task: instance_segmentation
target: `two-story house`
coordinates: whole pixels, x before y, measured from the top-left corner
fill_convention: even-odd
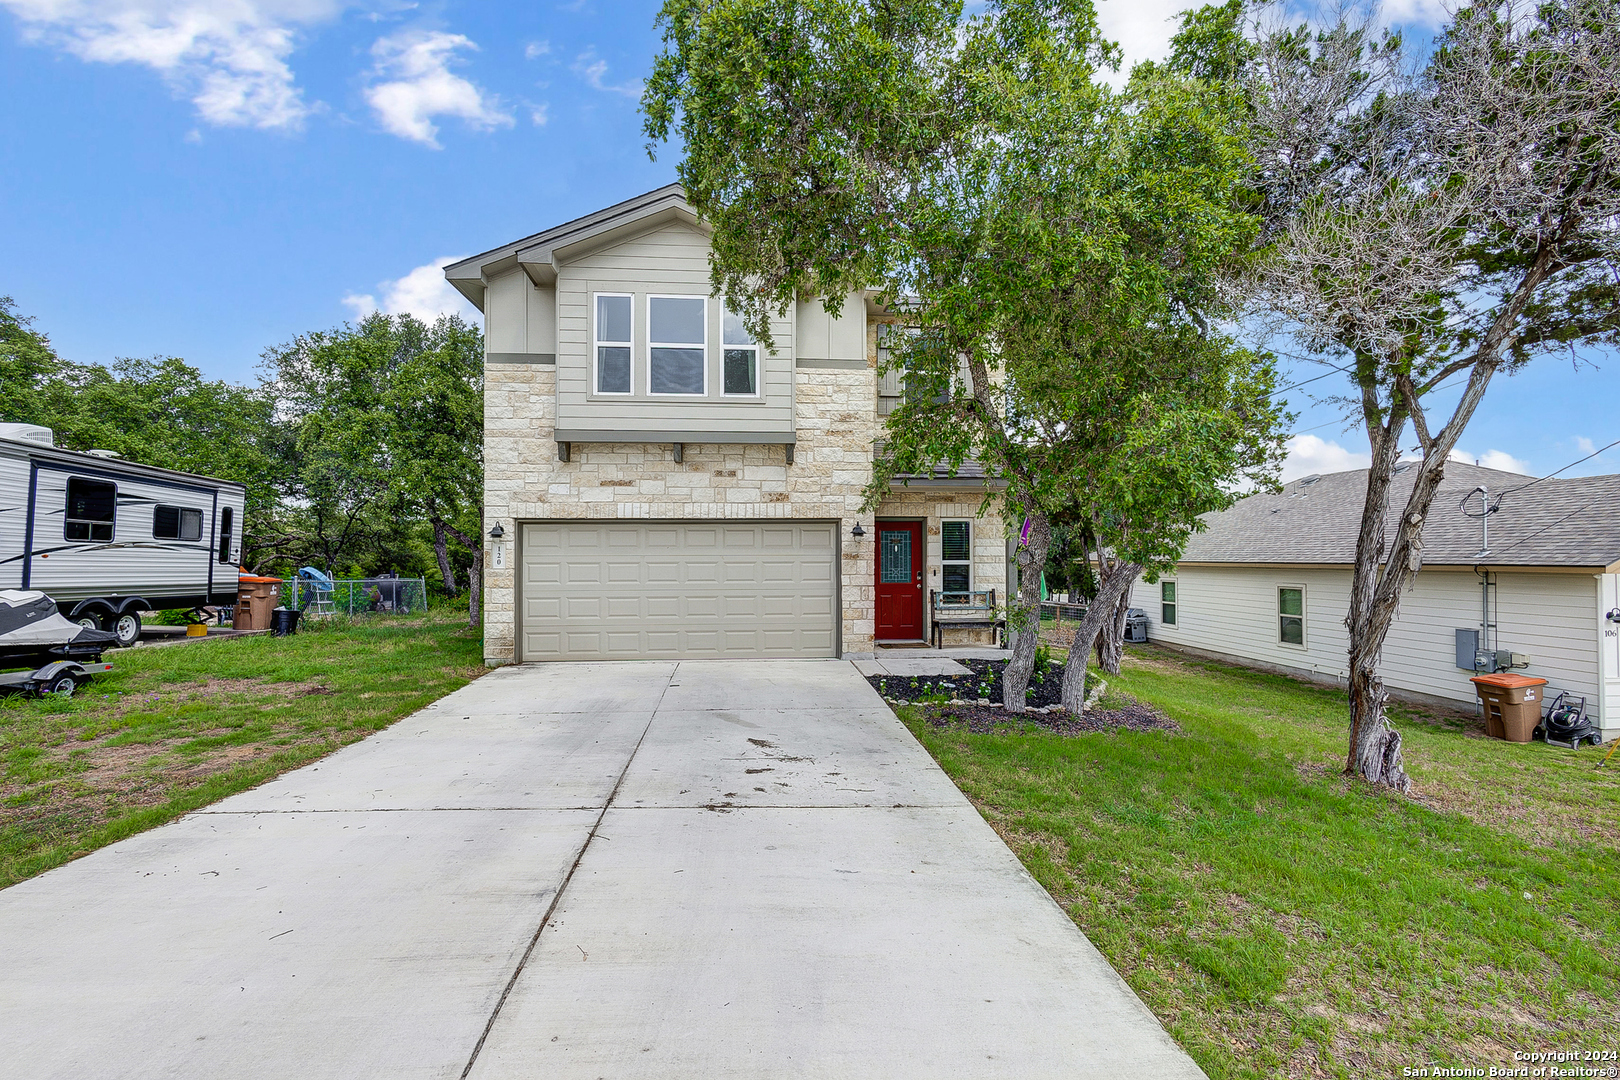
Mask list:
[[[450,265],[446,278],[485,314],[486,662],[493,663],[572,659],[861,656],[883,642],[920,642],[929,635],[930,591],[1005,590],[1007,547],[1001,518],[979,514],[987,481],[975,471],[897,481],[874,515],[860,510],[883,417],[899,398],[899,381],[877,375],[881,328],[891,320],[861,295],[847,296],[837,317],[809,298],[772,323],[773,349],[760,346],[711,291],[707,229],[674,184]]]

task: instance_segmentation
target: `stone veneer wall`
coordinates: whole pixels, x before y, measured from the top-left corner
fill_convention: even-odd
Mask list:
[[[862,493],[871,476],[871,448],[883,425],[877,414],[877,322],[868,325],[867,369],[804,368],[795,370],[796,464],[787,466],[781,445],[685,444],[683,464],[674,462],[671,444],[574,444],[570,463],[556,460],[554,365],[485,364],[485,530],[499,522],[505,530],[505,567],[493,567],[493,551],[485,552],[484,652],[487,664],[509,663],[515,658],[516,521],[572,518],[721,519],[795,518],[839,520],[842,552],[842,649],[845,654],[871,654],[874,633],[875,517],[927,519],[928,588],[940,587],[940,520],[946,518],[973,519],[973,586],[1005,596],[1006,568],[1004,526],[998,514],[977,517],[982,491],[898,491],[883,501],[877,514],[861,513]],[[989,641],[988,633],[958,630],[946,636],[947,645]],[[867,533],[861,541],[849,535],[858,520]]]
[[[569,462],[558,462],[554,437],[555,367],[541,365],[487,364],[485,371],[485,530],[500,522],[506,533],[505,567],[495,568],[492,551],[485,554],[485,659],[492,664],[512,662],[515,646],[514,576],[518,569],[516,521],[571,518],[720,519],[798,518],[840,521],[842,541],[842,646],[845,653],[870,653],[873,629],[873,515],[860,513],[863,488],[870,478],[870,449],[877,430],[874,377],[870,370],[810,368],[795,372],[797,441],[794,465],[788,467],[781,445],[685,444],[683,464],[674,462],[670,444],[574,444]],[[856,542],[849,533],[856,521],[863,521],[868,537]]]
[[[926,605],[927,591],[942,588],[941,521],[948,519],[971,520],[972,589],[977,590],[995,589],[998,604],[1005,605],[1007,564],[1005,531],[1002,517],[993,509],[978,517],[983,498],[982,492],[899,489],[882,501],[875,516],[881,518],[925,520],[926,569],[924,591]],[[943,645],[991,644],[993,632],[948,628],[942,637]]]

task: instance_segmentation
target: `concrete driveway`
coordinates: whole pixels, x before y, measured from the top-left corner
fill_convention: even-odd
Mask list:
[[[496,671],[382,733],[275,781],[0,893],[0,1074],[9,1077],[672,1078],[1202,1077],[1200,1072],[848,664],[834,660],[536,665]]]

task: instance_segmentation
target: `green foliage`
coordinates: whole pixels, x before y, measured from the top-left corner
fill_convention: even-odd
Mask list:
[[[1008,482],[1003,512],[1009,519],[1066,512],[1088,520],[1109,549],[1153,567],[1174,560],[1201,513],[1227,505],[1243,479],[1265,483],[1279,466],[1281,413],[1271,401],[1272,364],[1211,328],[1222,309],[1214,276],[1253,246],[1258,222],[1243,209],[1248,162],[1229,95],[1213,95],[1195,75],[1144,68],[1117,94],[1093,78],[1116,51],[1099,37],[1088,0],[1001,0],[970,19],[950,0],[877,7],[832,1],[787,5],[769,0],[669,0],[660,18],[666,41],[643,101],[651,140],[680,135],[686,153],[678,168],[689,197],[712,224],[713,282],[761,333],[769,316],[804,295],[824,295],[833,310],[849,295],[869,288],[913,332],[891,339],[888,366],[904,371],[908,394],[890,418],[867,502],[883,499],[894,479],[975,457]]]

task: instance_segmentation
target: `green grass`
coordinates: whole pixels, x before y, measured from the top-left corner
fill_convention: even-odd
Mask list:
[[[279,775],[379,730],[483,673],[480,636],[466,628],[464,615],[448,612],[425,616],[306,624],[293,638],[260,636],[114,651],[106,655],[116,671],[96,678],[73,698],[0,697],[0,888]]]
[[[1472,717],[1395,709],[1415,797],[1376,793],[1343,777],[1346,705],[1335,690],[1135,648],[1110,686],[1159,706],[1183,727],[1183,735],[1124,732],[1065,738],[1027,730],[980,736],[931,726],[909,709],[901,713],[913,731],[1043,884],[1211,1077],[1401,1076],[1403,1067],[1510,1065],[1514,1050],[1620,1050],[1620,768],[1595,770],[1600,754],[1487,740]]]

